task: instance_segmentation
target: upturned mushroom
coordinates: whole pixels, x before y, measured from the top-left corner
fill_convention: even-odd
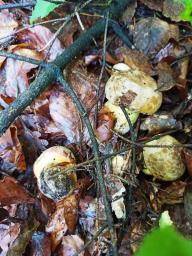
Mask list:
[[[68,148],[61,146],[53,146],[42,153],[37,159],[34,164],[33,168],[34,174],[37,179],[39,189],[45,196],[54,200],[58,200],[65,197],[71,193],[76,185],[77,179],[76,173],[72,170],[65,170],[71,168],[75,165],[75,158],[72,152]]]
[[[131,111],[150,115],[156,112],[160,108],[162,101],[162,93],[157,91],[157,84],[155,80],[150,76],[143,72],[139,70],[129,68],[129,66],[123,63],[118,64],[114,65],[112,74],[109,80],[107,81],[105,89],[106,97],[112,104],[117,105],[122,105],[127,108]]]

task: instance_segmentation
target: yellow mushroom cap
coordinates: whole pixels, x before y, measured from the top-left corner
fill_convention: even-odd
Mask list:
[[[146,114],[152,114],[156,112],[160,108],[162,101],[162,93],[157,91],[157,83],[152,77],[145,73],[139,70],[134,69],[130,69],[130,67],[122,63],[120,63],[114,66],[113,72],[109,80],[107,81],[105,89],[106,97],[112,104],[117,105],[123,105],[129,109],[129,110]]]
[[[181,148],[179,147],[174,147],[175,144],[180,144],[175,138],[169,135],[167,135],[155,140],[151,141],[145,144],[149,146],[152,145],[157,147],[149,147],[145,147],[143,151],[144,159],[146,166],[146,168],[142,171],[146,174],[151,175],[158,179],[166,181],[173,181],[179,178],[184,174],[185,170],[185,166],[182,160],[181,152]],[[163,147],[163,146],[164,145],[168,145],[171,147]],[[162,146],[162,147],[158,147],[159,146]]]
[[[33,166],[33,172],[38,180],[43,169],[46,169],[52,167],[59,166],[67,166],[74,165],[75,163],[75,158],[73,154],[70,149],[67,148],[62,146],[54,146],[47,149],[38,157]]]

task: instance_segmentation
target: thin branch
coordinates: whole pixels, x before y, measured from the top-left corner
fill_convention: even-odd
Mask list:
[[[21,55],[8,52],[4,51],[0,51],[0,56],[3,56],[7,58],[11,58],[17,60],[27,62],[38,66],[42,66],[44,67],[47,65],[42,61],[40,61],[32,58],[26,57]]]
[[[46,68],[41,73],[39,77],[30,85],[29,89],[20,95],[18,97],[13,103],[9,105],[9,107],[4,110],[0,112],[0,135],[2,135],[11,124],[23,111],[27,106],[31,104],[34,99],[49,85],[56,79],[56,74],[54,74],[54,69]],[[71,46],[64,50],[64,52],[56,58],[56,59],[52,64],[57,66],[63,69],[75,58],[92,43],[92,39],[99,36],[103,32],[105,28],[105,22],[102,18],[93,26],[79,37]],[[110,17],[117,18],[121,15],[131,0],[122,0],[120,1],[115,1],[105,12],[105,13],[109,12]],[[49,63],[49,68],[51,65]]]
[[[99,236],[106,228],[107,227],[107,223],[104,223],[97,231],[93,236],[82,248],[78,253],[73,255],[73,256],[77,256],[80,255],[81,251],[82,252],[94,242],[92,241],[95,241]]]
[[[36,2],[37,1],[30,1],[32,2],[20,3],[13,3],[0,5],[0,10],[7,9],[22,8],[28,7],[35,6]]]
[[[90,121],[87,113],[82,104],[78,98],[78,97],[71,86],[66,82],[63,76],[63,72],[60,72],[60,75],[58,72],[58,82],[59,82],[63,85],[64,89],[70,97],[75,105],[82,116],[82,118],[88,130],[92,144],[93,151],[95,158],[99,158],[100,154],[99,153],[99,149],[97,141]],[[98,178],[101,191],[104,201],[105,209],[107,220],[108,227],[111,237],[111,241],[113,253],[113,255],[118,255],[117,251],[116,240],[116,236],[114,227],[113,220],[111,205],[109,201],[108,195],[104,180],[101,162],[98,160],[96,160],[97,178]]]

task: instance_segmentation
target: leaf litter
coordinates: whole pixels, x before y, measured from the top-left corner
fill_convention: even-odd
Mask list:
[[[118,241],[120,255],[134,255],[143,239],[144,234],[154,226],[161,212],[165,209],[169,209],[177,228],[190,238],[192,233],[187,223],[191,221],[191,192],[189,183],[192,170],[191,150],[180,148],[179,159],[183,161],[182,165],[188,171],[175,181],[161,181],[145,174],[148,161],[143,159],[143,144],[152,145],[160,138],[169,134],[181,144],[191,144],[190,104],[191,96],[191,62],[190,58],[192,45],[190,30],[191,26],[187,23],[180,23],[179,13],[183,7],[170,0],[161,1],[143,0],[134,2],[125,12],[121,20],[125,24],[124,33],[134,43],[135,49],[127,48],[118,38],[114,38],[114,33],[109,29],[106,43],[107,51],[103,54],[103,41],[101,37],[90,47],[63,70],[66,79],[71,85],[87,111],[97,139],[102,159],[102,166],[115,224],[115,230]],[[51,255],[54,251],[62,255],[102,255],[109,250],[110,237],[106,227],[98,237],[93,238],[97,231],[105,225],[106,220],[103,198],[98,188],[98,184],[88,131],[83,122],[82,117],[70,98],[59,84],[52,84],[29,106],[0,139],[0,173],[1,177],[0,196],[0,217],[1,256],[10,253],[26,253],[23,255]],[[80,13],[81,27],[78,18],[73,18],[55,41],[55,24],[29,26],[16,33],[23,25],[13,10],[1,10],[0,15],[0,38],[1,48],[9,52],[42,61],[52,61],[81,34],[82,24],[86,30],[98,19],[94,7],[90,5],[90,14]],[[67,197],[55,201],[48,198],[40,192],[32,171],[35,160],[45,149],[55,145],[68,146],[77,159],[76,171],[78,179],[76,186]],[[4,57],[0,57],[0,100],[1,110],[11,103],[18,95],[27,89],[38,74],[37,65]],[[132,124],[123,115],[122,104],[130,111],[140,111]],[[56,10],[47,18],[60,17],[69,13],[68,6],[64,4],[63,10]],[[158,166],[160,157],[151,153],[150,158],[153,170]],[[21,16],[25,20],[30,11],[24,9]],[[112,83],[118,80],[122,81],[117,89]],[[135,98],[138,104],[144,104],[145,98],[147,107],[135,105]],[[113,154],[126,148],[126,153]],[[106,67],[101,77],[103,61]],[[156,95],[161,95],[162,99],[157,102]],[[174,157],[169,163],[174,167]],[[187,216],[182,220],[181,211]],[[117,117],[114,108],[119,108]],[[70,167],[64,171],[71,172]],[[54,166],[47,166],[48,170]],[[105,62],[102,58],[105,53]],[[135,153],[132,149],[135,144]],[[186,26],[190,29],[182,29]],[[91,240],[89,246],[85,246]],[[169,12],[174,9],[174,13]],[[69,6],[73,9],[74,5]]]

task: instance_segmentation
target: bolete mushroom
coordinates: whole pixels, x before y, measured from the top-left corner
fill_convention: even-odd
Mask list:
[[[177,147],[173,146],[176,144],[180,144],[175,138],[169,135],[167,135],[155,140],[151,141],[145,144],[148,146],[152,146],[153,144],[153,147],[145,147],[143,151],[144,159],[146,167],[143,171],[146,174],[151,175],[158,179],[166,181],[173,181],[179,178],[184,174],[185,170],[185,166],[182,160],[181,151],[181,147]],[[169,146],[171,147],[163,147],[163,145]]]
[[[150,115],[156,112],[160,108],[162,101],[162,93],[157,91],[157,83],[152,77],[141,71],[136,69],[132,69],[127,65],[123,63],[118,64],[114,65],[112,74],[109,80],[107,81],[105,89],[106,97],[112,104],[117,105],[122,105],[126,107],[131,111],[138,112]]]
[[[54,200],[58,200],[70,194],[73,190],[77,182],[77,178],[76,173],[72,170],[65,171],[66,169],[75,166],[75,158],[72,152],[68,148],[61,146],[53,146],[42,153],[37,159],[34,164],[33,168],[34,174],[37,179],[39,190],[46,196]]]
[[[116,120],[114,130],[119,133],[122,134],[126,134],[130,129],[129,124],[121,108],[120,107],[113,104],[109,101],[108,101],[104,104],[103,111],[104,112],[108,112],[113,113],[114,116]],[[133,125],[136,121],[139,115],[139,113],[138,112],[134,112],[130,111],[127,109],[125,109],[127,113],[129,116],[131,122]]]

